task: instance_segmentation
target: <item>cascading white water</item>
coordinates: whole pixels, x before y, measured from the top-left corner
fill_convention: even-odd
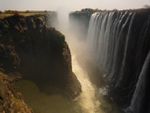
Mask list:
[[[60,19],[59,17],[59,25],[57,26],[58,28],[65,36],[71,51],[72,61],[72,65],[73,71],[78,79],[81,85],[81,87],[82,91],[80,95],[76,100],[79,105],[80,105],[82,112],[83,113],[104,113],[100,108],[100,104],[99,100],[96,96],[96,89],[92,83],[91,82],[89,78],[89,76],[86,70],[83,69],[80,65],[77,59],[78,53],[75,53],[78,51],[74,51],[77,46],[82,46],[79,43],[81,42],[77,42],[76,44],[75,36],[76,38],[76,34],[70,34],[73,33],[68,31],[70,31],[69,28],[69,22],[67,20],[69,19],[63,20],[61,20],[65,17],[61,18],[61,14],[60,16],[59,14]],[[67,14],[63,15],[62,16],[68,17],[69,14],[66,13]]]
[[[145,92],[144,88],[149,86],[146,86],[145,77],[147,74],[142,71],[147,71],[149,66],[149,60],[145,60],[147,56],[149,58],[148,52],[150,48],[149,43],[150,42],[149,38],[150,34],[149,35],[150,27],[150,18],[148,13],[129,10],[119,11],[115,10],[113,11],[103,11],[97,12],[92,15],[90,20],[87,40],[87,44],[89,47],[89,51],[91,55],[92,53],[93,60],[98,67],[104,71],[104,76],[106,80],[110,85],[110,90],[116,95],[121,96],[119,97],[115,97],[118,102],[119,99],[119,103],[123,103],[124,101],[124,105],[127,104],[131,103],[130,107],[128,108],[134,113],[140,113],[141,102],[142,100],[141,99]],[[133,91],[135,93],[132,95]],[[136,84],[136,88],[135,90],[135,86]],[[116,93],[118,92],[119,94]]]
[[[128,47],[128,40],[130,37],[131,28],[135,13],[121,12],[122,13],[113,11],[111,12],[100,12],[93,14],[90,21],[88,35],[87,39],[87,43],[89,46],[89,48],[93,55],[93,58],[97,64],[99,68],[103,69],[106,73],[111,75],[113,75],[108,77],[112,79],[115,74],[116,66],[120,69],[116,69],[120,72],[121,69],[123,70],[124,65],[124,61],[123,59],[119,65],[119,66],[116,64],[118,59],[115,58],[118,58],[118,48],[120,41],[123,37],[122,38],[122,33],[125,27],[128,26],[129,26],[129,30],[127,31],[127,35],[125,39],[126,40],[125,43],[126,44],[124,50],[123,48],[121,52],[125,55],[122,56],[125,60],[126,53],[126,49],[125,48]],[[120,83],[121,80],[117,82]],[[121,76],[120,79],[122,79]]]
[[[88,55],[92,57],[92,60],[99,69],[104,71],[106,81],[111,84],[110,88],[116,95],[121,97],[116,97],[116,100],[120,103],[126,102],[125,104],[132,100],[130,108],[135,109],[136,99],[139,95],[141,91],[137,91],[142,89],[138,84],[141,84],[141,77],[138,77],[142,68],[142,65],[148,53],[149,45],[149,40],[148,40],[150,25],[144,22],[150,19],[146,13],[144,19],[139,12],[126,10],[120,11],[115,10],[113,11],[101,11],[93,14],[90,20],[87,38],[86,44],[88,49],[89,54]],[[63,28],[62,26],[66,27],[67,23],[65,25],[61,25],[63,32],[66,36],[67,41],[70,46],[73,58],[72,60],[73,70],[80,82],[82,87],[82,92],[78,100],[78,101],[81,106],[83,113],[97,113],[97,111],[101,113],[104,112],[100,108],[100,103],[95,96],[97,92],[92,83],[90,82],[88,73],[81,67],[77,60],[77,55],[76,51],[73,51],[76,46],[72,46],[74,42],[73,40],[76,35],[74,34],[69,34],[69,29]],[[137,87],[135,92],[133,91],[135,87],[133,86],[137,83]],[[77,45],[83,48],[83,47],[79,45],[79,42],[77,42]],[[140,23],[138,26],[138,21]],[[131,94],[134,92],[134,95]],[[115,92],[119,92],[118,94]]]
[[[140,113],[141,113],[142,109],[142,107],[144,99],[145,94],[147,87],[148,81],[149,83],[148,78],[149,74],[148,72],[150,64],[150,50],[146,58],[145,59],[142,69],[138,78],[138,82],[137,82],[135,91],[134,91],[130,105],[125,111],[127,112]],[[149,32],[149,27],[147,26],[150,26],[150,17],[145,23],[145,25],[143,29],[145,31],[144,34],[145,35],[147,35],[148,30]]]
[[[76,57],[74,53],[72,51],[72,59],[73,71],[76,75],[81,84],[82,88],[82,91],[77,101],[78,101],[81,107],[83,113],[103,113],[103,112],[100,108],[100,103],[98,99],[96,97],[96,90],[90,81],[88,77],[88,73],[84,70],[82,68],[78,62]]]
[[[146,85],[148,81],[148,76],[147,72],[148,74],[148,69],[150,65],[150,51],[146,59],[142,70],[140,74],[138,82],[136,86],[135,93],[134,91],[133,97],[131,101],[131,105],[128,107],[129,108],[125,110],[128,112],[141,113],[141,104],[143,103],[144,95],[145,95],[144,93],[146,89]]]

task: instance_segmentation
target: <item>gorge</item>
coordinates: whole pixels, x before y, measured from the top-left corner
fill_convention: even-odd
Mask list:
[[[37,113],[150,113],[150,95],[149,91],[150,81],[149,77],[150,73],[150,9],[119,10],[102,10],[86,9],[69,13],[61,12],[42,11],[40,12],[28,11],[24,12],[8,11],[0,13],[0,70],[2,74],[0,74],[0,111],[7,113],[13,113],[10,109],[14,110],[15,112],[28,113],[34,112]],[[4,101],[7,96],[5,97],[3,92],[10,92],[9,94],[18,99],[16,102],[15,107],[9,107],[9,104],[14,101],[10,98],[11,102]],[[16,111],[17,102],[24,108],[24,111]],[[11,82],[17,79],[12,86]],[[21,95],[17,93],[21,91]],[[2,105],[6,102],[6,106]]]
[[[89,28],[84,30],[87,31],[87,37],[85,40],[90,57],[91,56],[92,60],[103,73],[103,77],[106,82],[106,89],[109,96],[112,97],[113,101],[118,103],[118,105],[122,107],[123,111],[127,113],[149,113],[149,93],[148,89],[149,85],[149,64],[150,36],[149,32],[150,26],[149,9],[139,9],[135,10],[125,10],[117,11],[119,10],[108,11],[104,11],[100,10],[95,13],[91,14],[91,18],[89,22]],[[80,17],[83,17],[85,12],[89,15],[89,8],[80,12],[74,12],[70,15],[77,15],[75,21],[80,23],[86,20]]]

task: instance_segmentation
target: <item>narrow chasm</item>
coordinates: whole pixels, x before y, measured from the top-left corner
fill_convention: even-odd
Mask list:
[[[0,12],[0,112],[5,113],[76,113],[149,113],[150,99],[149,87],[150,87],[149,77],[150,73],[150,25],[150,9],[148,8],[129,10],[115,10],[83,9],[80,11],[71,12],[62,8],[62,10],[56,12],[50,11],[21,11],[23,12],[12,11]]]

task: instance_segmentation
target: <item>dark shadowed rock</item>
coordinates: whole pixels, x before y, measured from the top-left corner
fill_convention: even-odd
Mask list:
[[[86,37],[88,30],[90,18],[93,13],[97,11],[98,10],[88,9],[83,9],[80,11],[75,11],[70,13],[69,15],[70,27],[73,33],[78,34],[78,37],[83,40],[87,39],[86,38]]]
[[[40,15],[24,16],[16,15],[5,18],[0,20],[0,68],[3,68],[6,72],[10,73],[17,72],[21,73],[24,79],[32,80],[33,81],[39,86],[41,90],[48,89],[49,89],[50,93],[51,87],[55,87],[61,90],[62,90],[62,92],[71,97],[76,97],[79,93],[81,89],[80,84],[75,75],[74,75],[72,71],[71,60],[71,56],[70,51],[66,42],[65,43],[65,38],[61,33],[57,31],[53,28],[48,28],[47,25],[46,15],[42,15],[38,14]]]

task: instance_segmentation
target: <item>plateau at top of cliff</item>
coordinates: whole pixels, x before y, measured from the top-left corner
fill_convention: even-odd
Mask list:
[[[1,10],[0,13],[0,19],[5,19],[3,18],[9,17],[15,15],[26,16],[24,17],[29,16],[37,16],[40,15],[38,16],[44,15],[42,16],[47,15],[49,14],[54,16],[58,14],[54,11],[32,11],[26,10],[28,11],[21,11],[11,10],[7,10],[3,12]]]

